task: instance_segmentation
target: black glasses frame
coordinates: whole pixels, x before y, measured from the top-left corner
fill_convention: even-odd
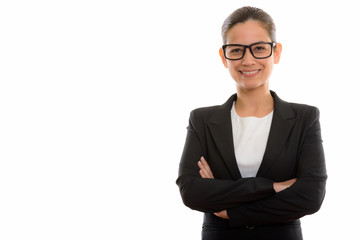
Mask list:
[[[277,45],[276,44],[275,42],[257,42],[249,45],[235,44],[227,44],[222,46],[223,51],[224,55],[225,58],[229,60],[238,60],[242,59],[245,55],[246,49],[249,48],[249,50],[254,58],[259,59],[263,59],[267,58],[271,56],[273,52],[273,48]],[[254,45],[258,45],[256,44],[267,44],[271,45],[271,51],[269,56],[265,57],[258,57],[254,56],[254,54],[251,47]],[[244,47],[244,50],[243,55],[239,58],[234,59],[232,58],[228,58],[226,55],[226,47],[228,47],[229,46],[237,46]]]

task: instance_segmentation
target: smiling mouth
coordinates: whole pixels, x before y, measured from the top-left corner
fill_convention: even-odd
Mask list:
[[[245,77],[252,77],[256,75],[260,72],[260,68],[259,70],[245,71],[240,71],[241,74]]]

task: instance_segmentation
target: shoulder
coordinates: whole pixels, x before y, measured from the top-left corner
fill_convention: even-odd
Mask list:
[[[290,118],[305,119],[303,120],[310,118],[315,118],[319,116],[319,109],[316,107],[311,105],[300,103],[288,102],[283,100],[278,97],[276,93],[272,91],[272,94],[274,98],[275,102],[275,110],[280,113],[283,117],[288,119]]]
[[[223,104],[197,108],[191,111],[190,116],[190,120],[201,120],[206,121],[210,119],[214,114],[218,114],[223,115],[230,112],[232,106],[234,101],[236,100],[236,94],[233,94],[233,95],[229,97],[227,101]]]
[[[319,121],[320,113],[319,109],[315,106],[310,105],[306,104],[297,103],[289,102],[289,105],[293,111],[295,115],[295,118],[301,123],[306,126],[312,126],[315,122]]]
[[[193,119],[207,119],[211,118],[212,115],[219,110],[221,105],[213,105],[215,106],[210,106],[197,108],[191,111],[190,114],[190,118]]]
[[[315,106],[310,105],[306,104],[296,103],[290,102],[288,103],[293,110],[295,114],[308,114],[319,113],[319,109]]]
[[[216,105],[214,106],[203,107],[197,108],[195,109],[190,112],[190,116],[189,121],[188,130],[193,130],[197,132],[201,132],[205,131],[205,127],[210,118],[215,114],[213,113],[217,112],[220,107],[220,105]]]

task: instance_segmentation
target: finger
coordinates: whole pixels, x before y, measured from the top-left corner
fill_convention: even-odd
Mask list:
[[[205,175],[205,170],[201,162],[202,161],[198,161],[198,165],[200,169],[199,172],[200,176],[203,178],[207,178],[206,173]]]
[[[205,174],[204,174],[202,170],[200,170],[199,173],[202,178],[207,178]]]
[[[205,159],[206,158],[202,157],[201,158],[200,160],[203,166],[206,170],[207,174],[209,178],[214,178],[212,171],[209,165]]]
[[[228,219],[229,219],[227,212],[227,210],[222,210],[224,211],[221,211],[213,214],[221,218]]]
[[[207,165],[207,163],[202,161],[202,160],[201,158],[199,162],[198,160],[198,165],[202,170],[207,171],[208,169],[206,165]]]
[[[205,158],[203,157],[201,157],[200,160],[204,165],[204,166],[208,166],[208,164]]]
[[[199,160],[198,165],[203,172],[206,177],[209,178],[214,178],[213,174],[210,167],[204,157],[203,156],[200,158],[200,162]]]
[[[290,185],[294,184],[297,180],[296,178],[290,180]]]
[[[200,160],[206,170],[211,172],[210,166],[208,164],[204,157],[200,157],[202,158]]]
[[[207,172],[202,170],[199,171],[201,177],[204,178],[211,178]]]
[[[200,161],[199,160],[198,165],[200,168],[200,174],[202,178],[213,178],[212,175],[211,171],[209,172],[210,171],[206,168],[205,168],[204,164]]]
[[[199,171],[202,178],[210,178],[208,171],[204,168],[203,164],[199,161],[198,164],[200,168],[200,171]]]
[[[206,171],[206,169],[202,162],[200,161],[198,161],[198,165],[200,169],[201,170]]]
[[[216,215],[218,217],[223,218],[224,217],[222,213],[224,212],[222,211],[220,212],[214,213],[214,215]]]

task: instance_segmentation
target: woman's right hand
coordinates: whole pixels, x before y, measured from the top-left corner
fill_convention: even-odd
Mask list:
[[[276,192],[277,193],[282,191],[293,185],[297,180],[297,178],[293,178],[295,179],[286,180],[288,181],[279,182],[275,182],[273,185],[274,189]]]
[[[199,172],[202,178],[207,178],[214,179],[214,177],[209,165],[208,164],[204,157],[201,157],[200,161],[198,163],[200,170]],[[273,185],[273,187],[276,192],[277,193],[282,191],[293,185],[297,180],[297,178],[296,178],[281,182],[275,182]]]

